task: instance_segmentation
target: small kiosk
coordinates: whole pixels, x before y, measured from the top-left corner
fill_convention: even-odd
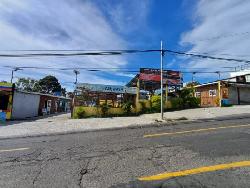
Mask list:
[[[13,100],[14,84],[9,83],[5,82],[0,82],[0,119],[1,119],[0,121],[3,121],[11,119],[12,107]]]

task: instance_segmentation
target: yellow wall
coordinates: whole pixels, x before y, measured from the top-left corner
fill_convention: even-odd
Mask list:
[[[12,103],[12,95],[10,95],[9,98],[8,111],[6,114],[6,118],[7,120],[11,119]]]

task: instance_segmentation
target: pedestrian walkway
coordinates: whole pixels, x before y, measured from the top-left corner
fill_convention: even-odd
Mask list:
[[[155,113],[153,114],[146,114],[136,117],[124,117],[102,118],[76,119],[70,119],[70,114],[63,114],[59,115],[36,120],[22,121],[15,121],[9,122],[4,125],[0,126],[0,138],[13,137],[20,137],[40,135],[47,135],[51,134],[64,133],[84,131],[90,131],[103,129],[120,128],[134,126],[140,126],[161,122],[159,113]],[[236,115],[242,114],[250,116],[250,105],[245,106],[238,106],[223,108],[208,108],[190,109],[178,111],[168,112],[164,113],[164,122],[176,121],[181,120],[196,120],[213,119],[227,116]]]

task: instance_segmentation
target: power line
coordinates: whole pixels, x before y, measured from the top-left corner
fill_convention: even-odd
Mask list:
[[[71,50],[74,51],[75,51],[75,53],[34,53],[16,54],[0,54],[0,57],[25,57],[46,56],[57,56],[61,57],[70,56],[97,56],[102,55],[100,56],[107,55],[118,55],[129,54],[138,53],[155,52],[160,52],[160,50],[148,49],[150,50],[122,50],[104,51],[91,51],[87,50],[87,51],[80,50],[76,52],[75,50]],[[62,52],[65,51],[67,50],[62,50]],[[45,49],[44,51],[46,51]]]
[[[192,53],[184,52],[169,50],[165,50],[163,51],[179,55],[183,55],[195,57],[206,59],[218,60],[223,61],[233,61],[243,63],[249,64],[250,62],[250,60],[239,59],[231,58],[226,58],[211,56],[207,55],[197,54]]]
[[[154,49],[150,49],[148,50],[124,50],[104,51],[100,51],[96,52],[92,51],[73,53],[36,53],[16,54],[0,54],[0,57],[23,57],[48,56],[58,56],[62,57],[71,56],[82,56],[89,55],[93,56],[98,55],[119,55],[137,53],[144,53],[155,52],[159,52],[162,50]],[[233,61],[243,63],[250,64],[250,60],[241,59],[231,58],[217,57],[208,55],[192,53],[190,52],[186,52],[176,51],[168,49],[164,49],[163,51],[178,55],[183,55],[201,58],[206,59],[218,60],[223,61]]]

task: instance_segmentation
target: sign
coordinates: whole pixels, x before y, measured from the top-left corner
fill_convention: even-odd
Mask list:
[[[144,81],[159,82],[161,81],[161,73],[160,69],[159,69],[141,68],[140,70],[139,79]],[[168,85],[181,85],[182,83],[182,76],[180,71],[164,70],[163,71],[163,79],[164,85],[168,79]]]
[[[1,90],[6,91],[12,91],[12,89],[13,85],[12,87],[13,84],[5,82],[0,82],[0,92]]]
[[[115,85],[108,85],[96,84],[80,83],[76,85],[77,89],[81,89],[88,90],[94,92],[98,92],[111,93],[115,93],[122,94],[127,93],[132,94],[136,94],[136,88],[134,87],[130,87]]]

